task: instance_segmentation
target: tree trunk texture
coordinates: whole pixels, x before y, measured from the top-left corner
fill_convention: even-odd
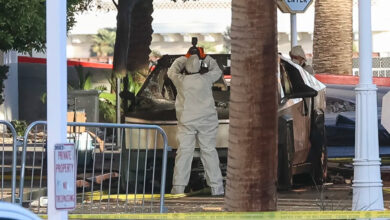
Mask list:
[[[3,51],[0,50],[0,65],[4,65],[4,55]]]
[[[124,77],[127,72],[127,64],[129,45],[130,33],[132,21],[132,12],[134,7],[139,0],[119,0],[118,3],[117,26],[115,44],[114,50],[113,67],[113,72],[115,77]]]
[[[277,154],[277,25],[277,14],[275,1],[263,0],[232,0],[232,27],[231,32],[232,56],[232,72],[230,106],[230,116],[228,162],[225,204],[228,211],[267,211],[276,210]]]
[[[152,36],[153,32],[152,25],[153,17],[152,19],[153,7],[153,0],[140,0],[135,6],[132,13],[131,18],[132,21],[129,41],[130,43],[128,51],[128,58],[127,69],[130,71],[136,71],[144,68],[148,68],[149,62],[149,54],[151,53],[150,46],[152,40]]]
[[[314,29],[313,52],[313,66],[315,73],[323,73],[345,75],[350,75],[352,71],[353,35],[352,18],[352,12],[353,4],[352,0],[316,0],[315,5],[315,22]]]

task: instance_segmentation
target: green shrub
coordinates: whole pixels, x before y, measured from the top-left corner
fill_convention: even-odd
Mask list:
[[[14,127],[18,136],[23,136],[27,127],[27,122],[23,120],[14,120],[12,121],[11,122],[11,123]]]

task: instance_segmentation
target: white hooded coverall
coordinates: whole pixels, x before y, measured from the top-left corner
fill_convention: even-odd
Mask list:
[[[176,87],[177,91],[176,103],[175,104],[178,123],[178,132],[177,137],[180,145],[177,151],[175,162],[172,193],[184,193],[184,188],[189,182],[191,167],[196,141],[200,148],[201,160],[205,169],[207,183],[211,188],[213,195],[220,195],[224,193],[223,185],[223,181],[219,164],[218,154],[216,150],[216,139],[218,124],[218,119],[212,92],[212,84],[221,77],[222,72],[215,60],[207,55],[204,60],[209,69],[208,73],[185,75],[181,73],[186,66],[191,65],[194,61],[199,63],[197,55],[193,55],[189,58],[183,56],[176,59],[168,71],[168,76],[172,81]],[[190,72],[199,72],[199,66],[194,68],[198,70]]]

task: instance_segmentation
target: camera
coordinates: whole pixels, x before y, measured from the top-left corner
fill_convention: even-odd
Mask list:
[[[192,37],[192,43],[193,47],[196,47],[197,45],[198,40],[197,37]]]

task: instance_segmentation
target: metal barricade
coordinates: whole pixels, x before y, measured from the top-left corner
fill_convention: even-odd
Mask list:
[[[11,123],[6,121],[0,120],[0,124],[3,125],[2,127],[0,139],[1,141],[1,152],[0,150],[1,158],[1,176],[0,201],[7,201],[9,197],[7,194],[10,195],[12,203],[15,203],[16,183],[16,169],[18,145],[16,129],[14,127]],[[9,182],[8,174],[11,173],[11,177]],[[11,158],[9,154],[12,154]],[[10,187],[10,192],[8,191]]]
[[[85,123],[69,122],[67,136],[68,142],[74,143],[77,154],[76,158],[77,164],[77,205],[73,213],[81,213],[142,212],[164,212],[165,182],[167,166],[167,155],[168,147],[166,134],[159,126],[153,125],[125,124],[91,123]],[[47,133],[45,121],[38,121],[29,125],[25,133],[22,160],[20,188],[20,192],[25,192],[20,194],[20,199],[36,213],[45,213],[47,204],[46,189],[46,145]],[[160,190],[160,194],[155,194],[156,190]]]
[[[372,68],[373,76],[376,77],[390,77],[390,57],[380,57],[378,58],[372,58]],[[359,76],[360,75],[359,70],[359,58],[353,58],[352,73],[352,75],[357,76]]]

